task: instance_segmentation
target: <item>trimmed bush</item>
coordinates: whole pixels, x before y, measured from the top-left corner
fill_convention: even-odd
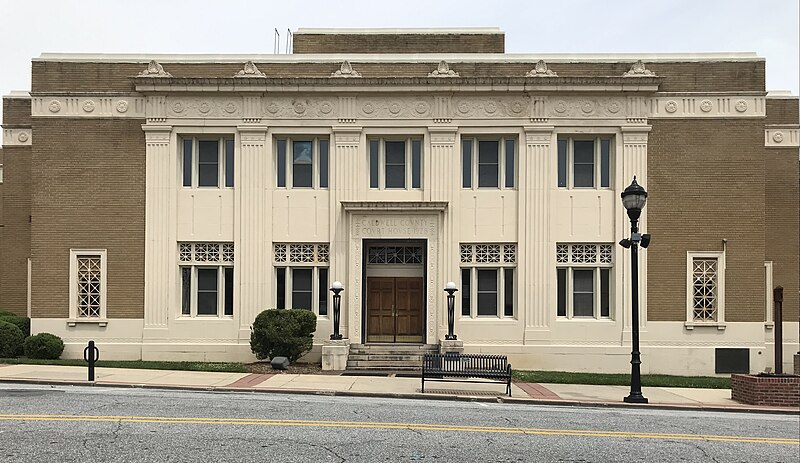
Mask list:
[[[39,333],[24,340],[23,346],[25,357],[33,359],[58,359],[65,348],[61,337],[48,333]]]
[[[0,358],[5,357],[15,357],[21,354],[23,350],[23,345],[24,335],[22,331],[19,327],[11,323],[0,321]]]
[[[15,316],[18,315],[14,313],[9,311],[1,310],[0,311],[0,317],[7,316]]]
[[[256,318],[252,326],[251,337],[251,349],[258,359],[269,359],[279,356],[287,357],[290,362],[294,362],[311,349],[313,344],[313,334],[316,329],[316,316],[313,312],[303,309],[291,309],[287,310],[269,309],[260,313]]]
[[[0,321],[4,321],[15,325],[19,327],[25,337],[30,336],[30,318],[24,316],[12,315],[3,315],[0,312]]]

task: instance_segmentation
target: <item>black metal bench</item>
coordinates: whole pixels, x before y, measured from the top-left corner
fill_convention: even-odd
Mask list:
[[[506,393],[511,397],[511,385],[512,369],[505,356],[500,355],[468,354],[447,353],[443,354],[425,354],[423,358],[422,373],[422,385],[421,392],[425,393],[425,381],[452,381],[476,383],[480,381],[469,381],[473,378],[495,380],[506,384]]]

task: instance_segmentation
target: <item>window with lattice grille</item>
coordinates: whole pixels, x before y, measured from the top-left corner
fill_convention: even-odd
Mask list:
[[[556,248],[556,260],[557,316],[565,319],[584,318],[607,319],[612,317],[611,304],[612,306],[613,245],[609,244],[581,243],[557,243]]]
[[[328,243],[273,243],[275,302],[275,308],[281,309],[292,308],[310,310],[321,316],[327,316],[329,303],[329,273],[330,247]]]
[[[104,321],[106,317],[106,298],[107,294],[106,277],[106,249],[70,249],[70,319],[76,321]]]
[[[513,243],[460,243],[461,285],[460,292],[462,317],[474,318],[479,317],[512,318],[516,316],[516,281],[517,245]]]
[[[234,310],[234,270],[235,248],[234,243],[190,242],[179,242],[178,247],[180,297],[180,317],[232,317]]]
[[[725,257],[723,252],[690,252],[687,256],[687,315],[686,328],[691,329],[695,326],[710,325],[724,327],[724,283]]]

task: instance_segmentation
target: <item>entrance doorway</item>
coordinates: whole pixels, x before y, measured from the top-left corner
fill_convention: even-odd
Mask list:
[[[386,242],[365,243],[366,259],[365,323],[366,343],[423,343],[425,326],[424,244],[417,242],[394,241]]]

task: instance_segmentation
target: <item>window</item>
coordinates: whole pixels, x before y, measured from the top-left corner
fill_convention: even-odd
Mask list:
[[[328,281],[329,245],[325,243],[316,244],[310,243],[275,243],[273,248],[274,252],[273,256],[275,265],[275,307],[279,309],[294,308],[310,310],[321,316],[328,316],[328,302],[329,286]]]
[[[221,185],[228,187],[234,187],[234,139],[225,137],[213,138],[197,137],[199,138],[183,138],[181,142],[182,186],[187,187],[208,187],[217,188]]]
[[[370,188],[377,189],[421,189],[422,163],[422,140],[413,138],[401,139],[389,139],[379,138],[369,140],[369,168]]]
[[[581,318],[607,319],[611,318],[611,282],[613,264],[612,260],[613,244],[556,244],[557,316],[568,319]]]
[[[3,170],[4,172],[3,164],[0,164],[0,184],[3,184]]]
[[[179,261],[181,309],[180,317],[233,317],[234,289],[234,273],[233,269],[234,255],[234,243],[193,243],[183,242],[178,244],[179,250]]]
[[[515,188],[516,156],[516,138],[485,139],[465,138],[462,142],[462,188]]]
[[[307,137],[287,138],[276,139],[276,158],[277,188],[328,188],[329,138]]]
[[[77,321],[106,320],[106,301],[107,297],[106,274],[106,249],[70,249],[70,319]]]
[[[461,311],[462,317],[490,317],[511,318],[515,316],[515,286],[516,244],[460,244],[461,275]]]
[[[575,138],[567,137],[558,139],[558,188],[609,188],[611,180],[611,139],[607,137],[585,138]]]
[[[716,326],[720,329],[724,329],[725,271],[725,252],[688,252],[687,257],[687,320],[685,324],[688,329],[705,325]]]

